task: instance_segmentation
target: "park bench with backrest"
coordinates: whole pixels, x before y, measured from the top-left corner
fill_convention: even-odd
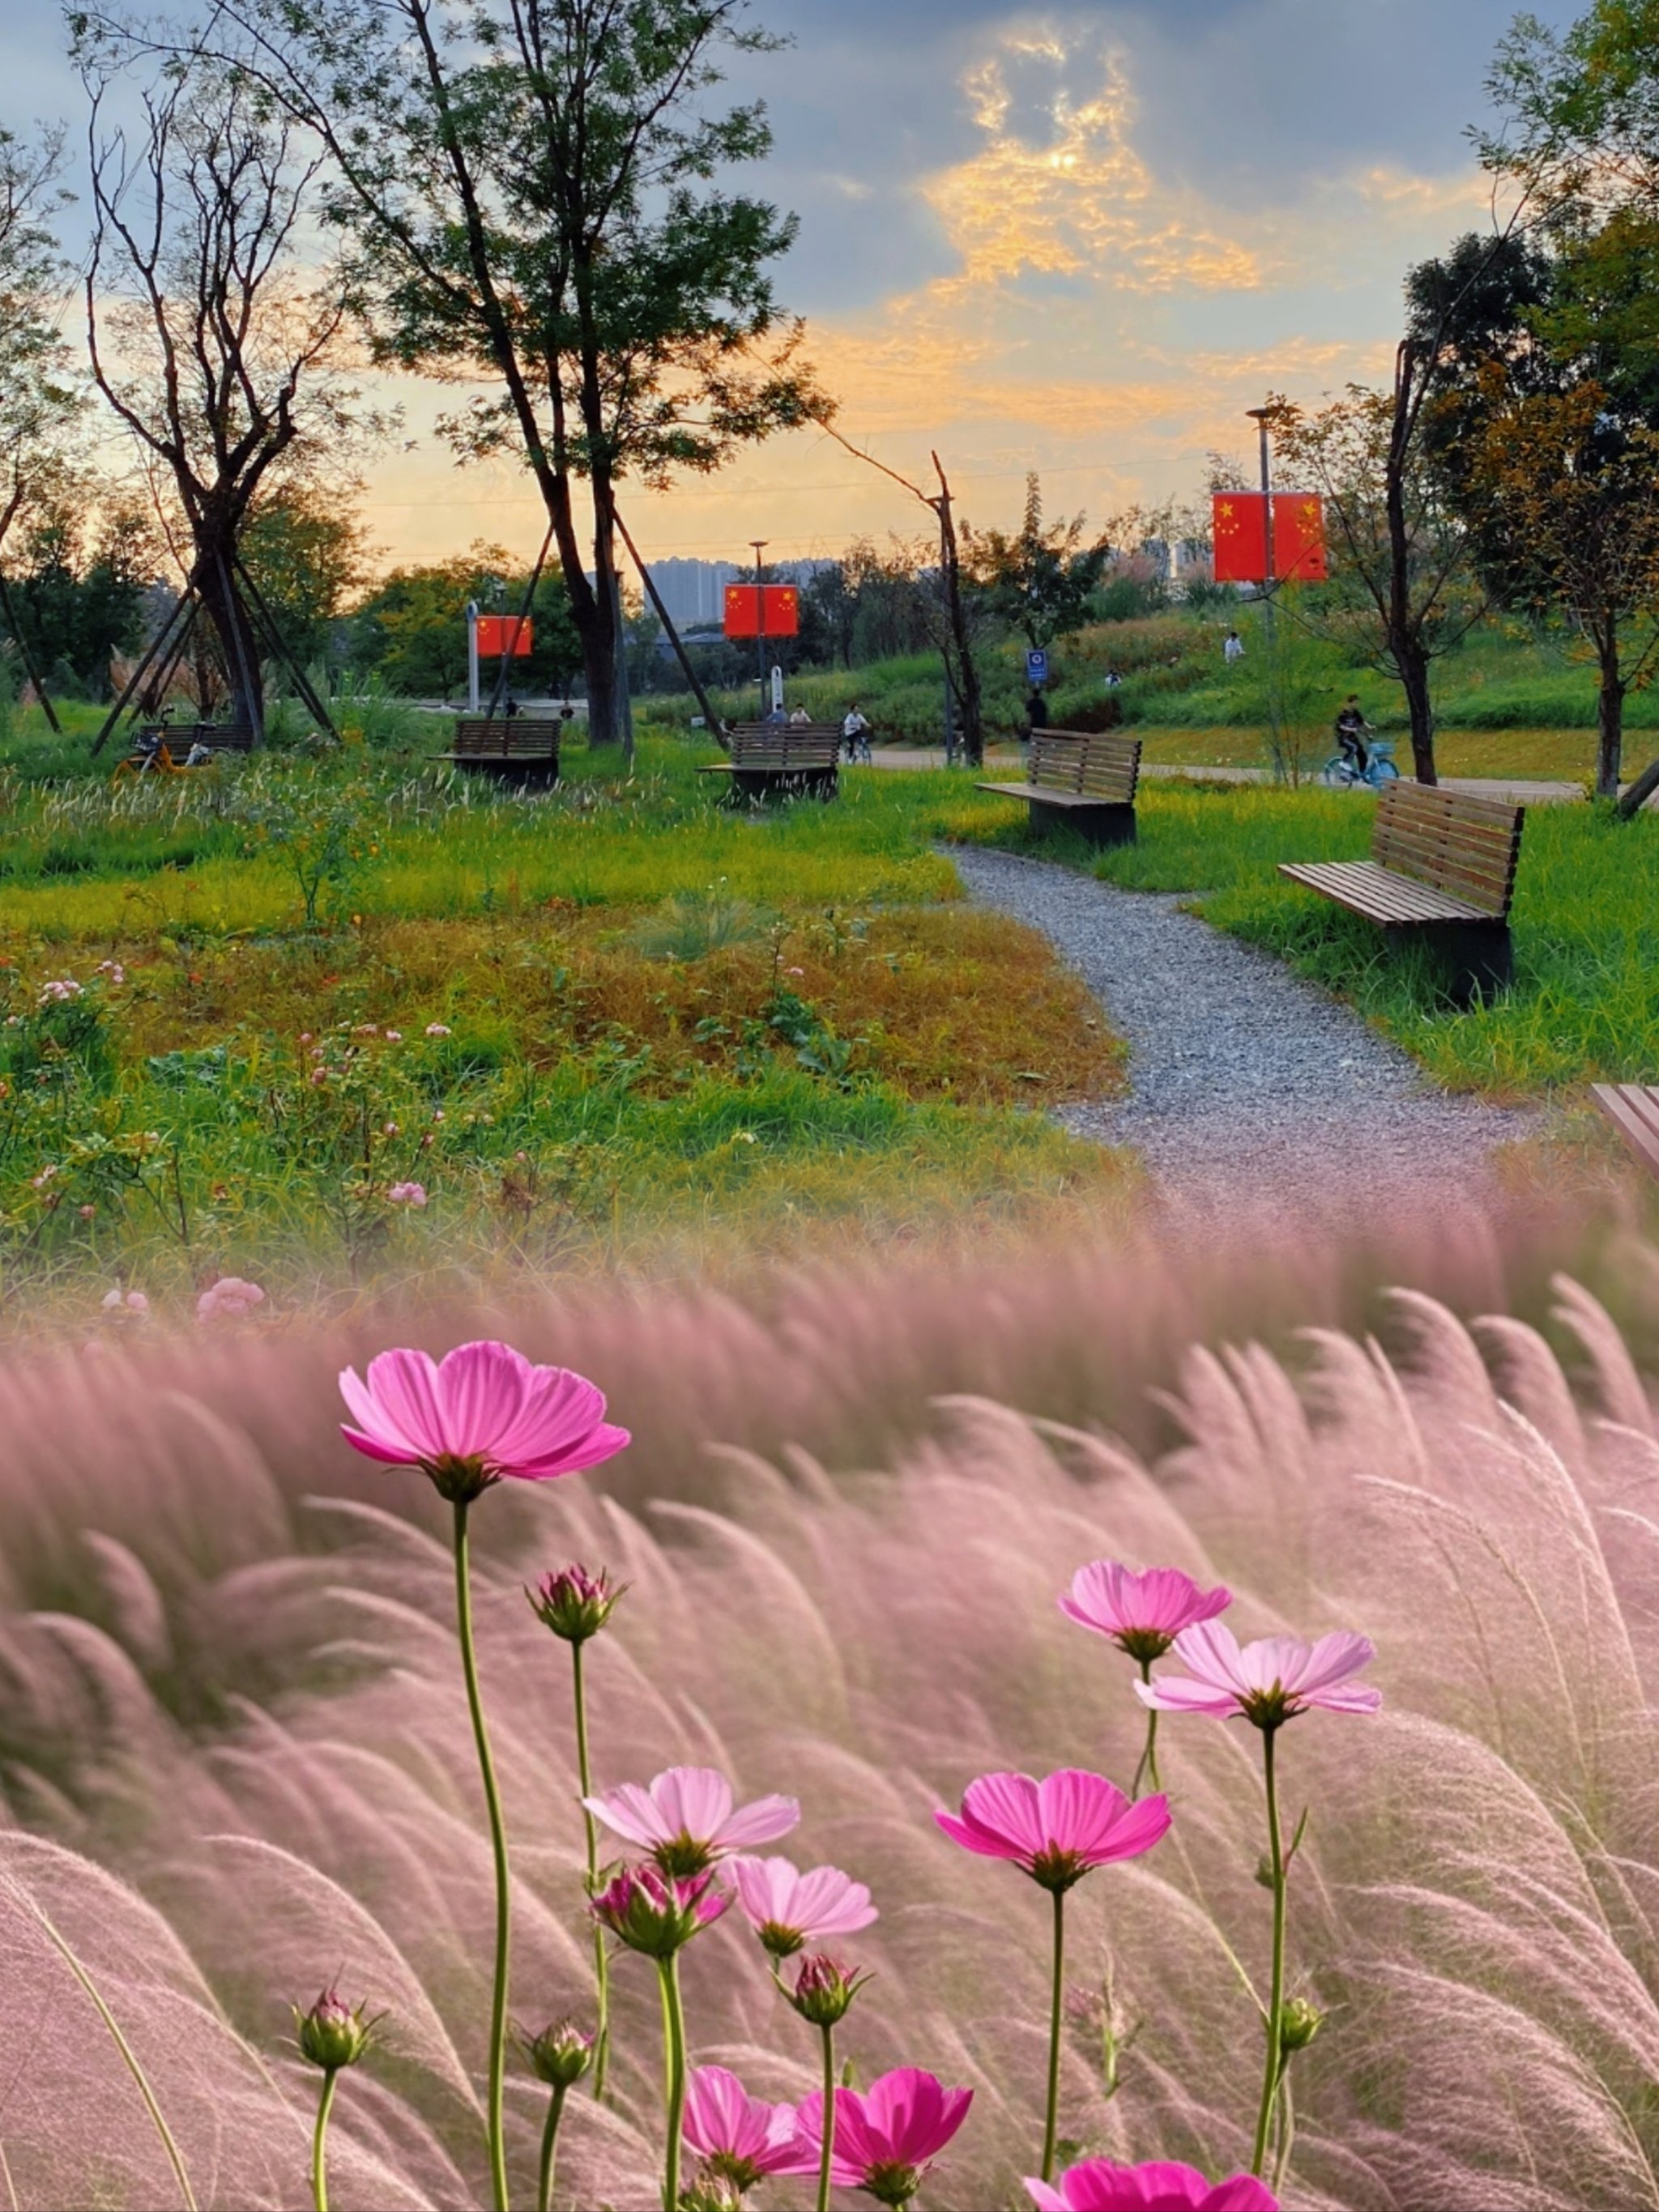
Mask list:
[[[1395,941],[1419,944],[1438,963],[1451,995],[1460,1004],[1507,986],[1513,974],[1510,915],[1524,821],[1524,808],[1500,801],[1402,782],[1387,787],[1379,798],[1369,860],[1355,862],[1280,864],[1279,873],[1376,923]]]
[[[186,724],[158,723],[143,726],[137,734],[139,748],[152,740],[166,745],[175,763],[183,763],[192,747],[198,744],[216,751],[251,752],[254,747],[254,734],[248,725],[207,723]]]
[[[730,777],[732,793],[744,799],[763,800],[774,796],[793,797],[810,796],[826,800],[838,796],[842,731],[839,724],[787,724],[736,725],[727,732],[729,758],[701,769],[700,773]]]
[[[1659,1087],[1629,1085],[1592,1085],[1592,1095],[1598,1107],[1613,1123],[1632,1152],[1653,1174],[1659,1175]]]
[[[1022,783],[979,783],[981,790],[1027,799],[1032,829],[1045,830],[1063,823],[1097,849],[1133,842],[1136,835],[1135,799],[1141,752],[1140,741],[1115,732],[1085,732],[1046,730],[1032,733],[1025,781]]]
[[[437,757],[466,770],[482,772],[506,782],[551,784],[558,780],[561,720],[514,714],[495,719],[460,717],[456,721],[451,750]]]

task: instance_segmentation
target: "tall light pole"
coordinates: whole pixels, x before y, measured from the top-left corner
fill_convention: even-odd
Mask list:
[[[754,550],[757,597],[759,694],[759,720],[764,724],[768,715],[764,586],[762,555],[769,541],[750,541]]]
[[[1265,569],[1264,584],[1263,648],[1267,671],[1266,695],[1272,744],[1276,768],[1283,765],[1277,665],[1274,596],[1276,576],[1269,426],[1273,410],[1268,405],[1245,410],[1248,416],[1256,422],[1259,432],[1261,485],[1263,507]]]

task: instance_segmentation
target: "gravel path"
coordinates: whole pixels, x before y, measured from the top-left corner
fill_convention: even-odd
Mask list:
[[[1064,866],[994,851],[953,847],[950,855],[974,899],[1043,933],[1094,994],[1131,1048],[1129,1098],[1085,1102],[1057,1109],[1063,1122],[1079,1134],[1138,1149],[1176,1209],[1207,1218],[1255,1203],[1267,1212],[1346,1223],[1438,1197],[1479,1200],[1489,1190],[1492,1148],[1530,1133],[1537,1124],[1532,1109],[1501,1109],[1437,1090],[1413,1061],[1350,1011],[1266,954],[1180,911],[1176,897],[1124,891]]]

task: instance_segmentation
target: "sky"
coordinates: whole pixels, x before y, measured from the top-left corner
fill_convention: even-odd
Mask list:
[[[969,520],[1006,527],[1018,520],[1028,470],[1038,471],[1050,513],[1085,511],[1098,523],[1134,501],[1196,495],[1211,448],[1247,458],[1255,432],[1243,412],[1273,389],[1306,399],[1389,373],[1405,268],[1487,218],[1488,191],[1467,141],[1511,0],[1111,0],[1035,10],[990,0],[757,0],[756,15],[789,43],[733,70],[732,94],[764,100],[776,138],[772,159],[744,180],[799,216],[799,239],[777,274],[781,299],[808,321],[807,354],[837,399],[843,434],[915,481],[937,448]],[[629,525],[646,556],[744,557],[747,540],[766,538],[769,560],[836,553],[856,534],[915,533],[928,518],[903,492],[813,430],[751,448],[718,477],[629,499]],[[406,434],[370,467],[364,518],[385,561],[437,558],[483,538],[526,555],[540,542],[543,513],[528,480],[506,462],[459,470],[430,431],[437,396],[400,379]],[[84,111],[54,6],[11,0],[1,35],[0,122],[17,130],[59,117],[78,130]],[[1533,12],[1561,23],[1577,10],[1547,2]]]

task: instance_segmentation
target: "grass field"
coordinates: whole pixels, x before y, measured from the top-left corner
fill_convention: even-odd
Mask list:
[[[12,788],[0,884],[0,1263],[16,1312],[34,1312],[51,1284],[81,1299],[88,1277],[174,1296],[223,1271],[324,1293],[392,1280],[450,1281],[568,1266],[729,1265],[815,1245],[1022,1231],[1097,1202],[1115,1206],[1131,1181],[1124,1162],[1064,1135],[1036,1108],[1121,1083],[1122,1050],[1041,939],[969,909],[932,841],[982,818],[974,798],[947,776],[851,776],[839,805],[797,805],[757,818],[720,806],[683,744],[647,744],[635,781],[595,773],[583,754],[557,793],[505,799],[394,761],[268,759],[201,780]]]

